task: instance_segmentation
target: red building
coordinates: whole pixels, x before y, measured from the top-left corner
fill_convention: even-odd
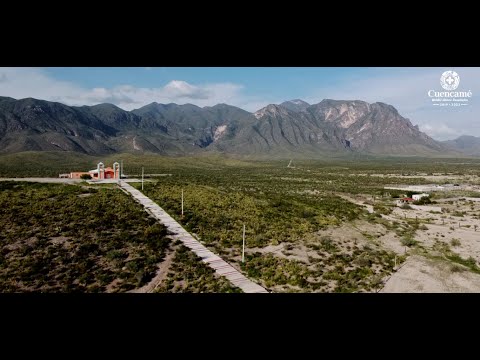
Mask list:
[[[60,174],[59,177],[75,179],[80,179],[82,175],[90,175],[92,179],[100,180],[103,179],[120,179],[120,167],[118,162],[114,162],[113,167],[107,167],[105,168],[104,164],[101,162],[97,164],[97,169],[94,169],[87,172],[72,172],[69,174]]]

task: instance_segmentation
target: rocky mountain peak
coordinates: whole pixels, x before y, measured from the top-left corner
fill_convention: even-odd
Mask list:
[[[258,119],[264,116],[288,116],[290,115],[290,111],[282,106],[274,104],[270,104],[265,107],[259,110],[254,113],[254,116]]]
[[[317,117],[323,118],[323,120],[341,128],[347,129],[361,118],[371,111],[371,105],[366,102],[357,100],[349,101],[327,99],[323,99],[320,103],[313,105],[307,109],[313,115]]]
[[[291,111],[298,112],[306,110],[310,105],[310,104],[300,99],[296,99],[292,100],[286,101],[279,105],[285,108],[286,108]]]

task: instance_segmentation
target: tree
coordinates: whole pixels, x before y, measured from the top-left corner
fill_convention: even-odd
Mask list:
[[[414,201],[413,204],[418,205],[420,205],[431,204],[432,202],[429,197],[423,197],[418,200]]]
[[[87,174],[83,174],[79,177],[83,180],[88,180],[92,179],[91,175]]]

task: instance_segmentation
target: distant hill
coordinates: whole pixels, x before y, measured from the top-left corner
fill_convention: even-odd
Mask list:
[[[461,152],[467,155],[473,155],[480,156],[480,137],[464,135],[457,138],[458,139],[443,141],[442,143],[447,146],[451,148]]]
[[[92,155],[122,152],[141,153],[154,153],[166,155],[187,155],[210,151],[253,156],[288,156],[295,155],[313,157],[335,154],[359,153],[389,155],[417,155],[424,156],[448,154],[459,154],[448,144],[443,144],[432,139],[422,132],[407,119],[402,117],[393,106],[378,102],[371,104],[363,101],[335,100],[327,99],[312,105],[298,99],[287,101],[279,105],[271,104],[253,113],[225,104],[202,108],[191,104],[182,105],[153,103],[132,111],[126,111],[111,104],[78,107],[29,98],[17,100],[0,96],[0,153],[13,153],[25,151],[70,151]]]

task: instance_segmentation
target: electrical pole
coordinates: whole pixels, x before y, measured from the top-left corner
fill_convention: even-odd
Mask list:
[[[243,226],[243,240],[242,255],[242,263],[244,263],[245,245],[245,223]]]
[[[144,167],[142,167],[142,192],[144,189]]]
[[[123,160],[121,160],[120,173],[120,179],[124,178],[123,177]]]
[[[181,209],[181,214],[183,218],[184,212],[184,192],[182,188],[182,194]]]

